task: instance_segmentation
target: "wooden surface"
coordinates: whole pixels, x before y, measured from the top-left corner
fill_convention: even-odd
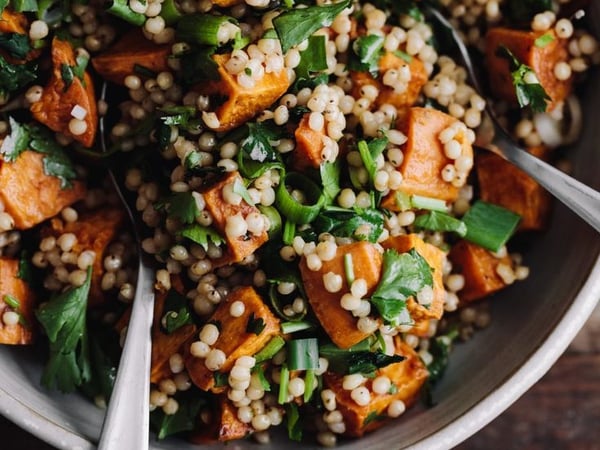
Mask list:
[[[455,448],[455,450],[563,450],[600,450],[600,308],[597,308],[591,319],[569,349],[546,375],[520,399],[502,415],[471,438]],[[0,416],[0,435],[2,439],[1,450],[52,450],[52,448]]]

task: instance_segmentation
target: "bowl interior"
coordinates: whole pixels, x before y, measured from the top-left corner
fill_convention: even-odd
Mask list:
[[[448,448],[466,438],[499,414],[540,377],[559,356],[582,325],[600,296],[600,236],[556,201],[551,230],[526,242],[525,261],[532,269],[528,279],[501,292],[492,303],[492,324],[470,341],[455,348],[445,375],[433,392],[438,405],[427,409],[421,406],[414,407],[400,420],[358,441],[339,442],[339,447],[351,449],[384,449],[414,446],[421,448]],[[0,412],[24,428],[59,448],[91,449],[99,434],[103,413],[86,399],[76,394],[64,395],[44,390],[39,383],[41,371],[39,354],[28,349],[0,346],[0,370],[3,376],[0,386]],[[584,134],[569,156],[574,163],[573,172],[575,177],[600,191],[600,153],[597,148],[600,138],[594,119],[594,113],[600,105],[600,77],[597,70],[589,80],[584,99]],[[151,448],[188,450],[200,448],[181,441],[154,442]],[[312,444],[299,445],[277,437],[264,449],[290,448],[311,448]],[[227,444],[228,450],[250,448],[253,444],[245,441]]]

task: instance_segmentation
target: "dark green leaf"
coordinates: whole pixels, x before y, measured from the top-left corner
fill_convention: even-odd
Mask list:
[[[273,147],[271,142],[282,138],[282,130],[265,122],[257,122],[246,124],[247,135],[242,140],[240,144],[241,149],[238,154],[238,163],[241,173],[245,178],[254,179],[265,173],[267,171],[276,168],[284,168],[280,155]]]
[[[252,333],[258,335],[266,328],[266,324],[262,318],[260,317],[255,318],[254,313],[251,313],[248,319],[246,329],[246,333]]]
[[[33,124],[27,126],[30,134],[29,148],[34,151],[44,154],[43,165],[45,174],[59,178],[62,189],[68,188],[72,186],[72,182],[77,176],[73,163],[65,151],[63,147],[56,142],[52,133],[47,129],[37,125]]]
[[[257,375],[258,378],[260,382],[262,389],[266,392],[270,392],[271,390],[271,386],[265,375],[264,369],[262,365],[255,365],[252,370],[252,373]]]
[[[165,206],[169,216],[179,219],[183,224],[192,224],[196,219],[200,212],[198,209],[197,203],[192,193],[193,192],[178,192],[176,193],[172,193],[170,197],[165,201]]]
[[[289,9],[273,19],[273,25],[280,39],[283,53],[287,53],[290,48],[301,43],[322,27],[330,26],[334,19],[338,15],[351,4],[351,0],[343,0],[342,2],[325,6],[311,6],[304,8]]]
[[[0,48],[6,50],[13,58],[20,59],[24,59],[27,55],[31,49],[28,36],[24,34],[12,33],[7,33],[3,34],[0,34]]]
[[[135,74],[145,78],[154,78],[158,75],[157,74],[156,72],[140,64],[135,63],[133,69],[133,70]]]
[[[214,373],[213,371],[213,376],[214,382],[216,387],[221,387],[228,386],[228,375],[229,374],[216,371]]]
[[[288,434],[288,438],[293,441],[300,442],[302,439],[302,429],[299,411],[298,406],[294,403],[288,403],[284,406],[286,411],[285,418],[286,426]]]
[[[374,422],[386,420],[389,417],[385,415],[378,414],[377,411],[371,411],[364,420],[362,426],[365,427],[371,423]]]
[[[349,69],[357,71],[368,72],[375,76],[378,72],[378,63],[380,58],[383,53],[383,49],[384,37],[377,35],[367,35],[359,37],[355,40],[352,46],[353,53],[352,57],[349,61]]]
[[[14,162],[23,151],[27,150],[30,139],[30,135],[27,126],[19,124],[11,117],[9,116],[10,134],[5,137],[0,147],[0,152],[3,156],[4,161],[9,162]]]
[[[90,367],[88,341],[86,323],[87,302],[91,281],[92,271],[89,267],[85,283],[81,286],[63,292],[41,306],[35,313],[38,320],[46,332],[50,345],[50,357],[42,376],[42,384],[48,388],[57,388],[64,392],[71,392],[78,386],[90,379]]]
[[[299,63],[295,70],[298,79],[309,79],[314,74],[327,69],[327,64],[326,41],[325,36],[319,35],[321,36],[310,36],[308,40],[309,45],[306,50],[305,50],[300,53],[301,58]]]
[[[183,82],[189,86],[201,82],[211,80],[215,81],[220,79],[220,75],[218,71],[218,66],[212,57],[215,53],[217,47],[205,47],[193,49],[180,55],[178,55],[181,63],[181,71]]]
[[[183,395],[175,396],[179,406],[175,414],[166,415],[159,407],[151,413],[151,422],[157,434],[157,439],[162,440],[169,436],[186,431],[192,430],[196,428],[197,421],[197,417],[202,407],[206,405],[206,399],[197,394],[192,396],[188,391]]]
[[[8,4],[9,2],[9,0],[0,0],[0,15],[2,12]]]
[[[201,129],[201,119],[197,115],[197,109],[192,106],[173,106],[171,107],[164,107],[159,109],[160,112],[164,114],[160,118],[163,123],[170,126],[173,125],[178,127],[183,130],[195,132]]]
[[[33,267],[29,257],[29,253],[26,251],[22,251],[19,258],[19,263],[18,268],[17,277],[25,282],[33,287],[34,279]]]
[[[11,5],[14,10],[18,12],[36,12],[38,9],[38,2],[35,0],[11,0]]]
[[[193,322],[190,312],[188,299],[173,289],[170,289],[165,299],[163,311],[165,311],[163,325],[167,334],[170,334],[185,325],[193,323]]]
[[[11,64],[0,54],[0,93],[11,93],[19,90],[37,79],[37,65],[35,62],[31,62],[23,64]]]
[[[321,211],[313,223],[313,227],[320,233],[327,232],[338,237],[353,237],[360,240],[365,240],[376,243],[384,229],[384,216],[379,210],[371,208],[364,209],[356,208],[352,210],[331,207]],[[369,230],[368,234],[356,234],[360,227],[361,230],[365,228]]]
[[[204,250],[208,250],[209,244],[212,242],[215,246],[219,246],[225,244],[225,240],[213,229],[209,227],[203,226],[197,223],[193,223],[182,230],[181,235],[202,246]]]

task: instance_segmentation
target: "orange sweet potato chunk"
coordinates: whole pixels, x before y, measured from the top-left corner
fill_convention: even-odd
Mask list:
[[[443,251],[433,245],[425,242],[416,234],[410,234],[391,237],[383,242],[382,246],[387,249],[393,248],[400,253],[407,252],[414,248],[427,262],[433,270],[433,300],[431,304],[426,306],[420,304],[412,297],[408,299],[407,306],[410,314],[416,325],[429,319],[440,319],[443,313],[446,293],[443,282],[443,265],[446,257]]]
[[[476,170],[479,183],[481,200],[502,206],[520,215],[519,231],[544,230],[548,222],[552,201],[551,195],[534,180],[524,172],[502,158],[492,153],[487,152],[478,156],[476,162]]]
[[[65,223],[59,219],[53,219],[51,222],[52,232],[57,236],[63,233],[72,233],[76,235],[77,242],[72,250],[77,253],[86,250],[94,250],[96,257],[92,269],[92,278],[90,290],[89,303],[90,306],[96,306],[104,301],[105,297],[101,288],[101,279],[105,272],[103,262],[104,258],[104,254],[108,246],[115,238],[125,220],[125,213],[120,209],[110,207],[106,207],[92,212],[80,215],[77,221]]]
[[[389,365],[377,371],[376,376],[387,376],[398,390],[393,394],[374,394],[371,388],[372,378],[365,383],[371,394],[371,402],[365,406],[359,406],[351,397],[351,391],[342,389],[343,376],[330,372],[324,373],[324,384],[336,394],[337,409],[342,413],[346,427],[346,436],[359,437],[382,426],[389,421],[387,414],[387,408],[393,400],[402,400],[407,407],[412,405],[418,397],[421,388],[429,375],[427,369],[414,350],[404,343],[397,337],[395,341],[396,349],[395,353],[406,357],[403,361]],[[373,420],[365,425],[365,419],[375,414],[380,420]]]
[[[416,57],[410,57],[410,63],[391,52],[387,52],[379,59],[378,66],[380,74],[377,79],[367,72],[353,72],[350,74],[353,84],[352,94],[356,99],[361,97],[361,88],[366,85],[375,85],[379,90],[379,95],[375,101],[375,105],[391,104],[399,110],[399,116],[403,117],[408,109],[416,102],[420,93],[428,78],[423,62]],[[391,69],[399,69],[407,64],[411,73],[411,79],[406,90],[402,92],[396,92],[393,87],[384,85],[381,80],[386,72]]]
[[[247,88],[239,85],[235,76],[230,74],[224,67],[230,57],[229,53],[221,55],[214,55],[213,58],[217,64],[220,81],[210,81],[196,87],[201,94],[223,96],[227,98],[215,111],[220,122],[220,126],[215,131],[229,131],[241,125],[261,112],[272,104],[288,90],[290,83],[286,69],[278,72],[266,73],[262,79],[253,87]]]
[[[348,348],[364,339],[369,335],[357,329],[357,318],[350,312],[342,308],[340,304],[341,297],[349,291],[349,287],[345,283],[340,291],[333,293],[326,291],[322,276],[330,272],[343,276],[345,280],[344,261],[344,255],[349,254],[352,258],[355,279],[362,278],[366,281],[368,290],[367,297],[372,293],[380,280],[382,265],[382,256],[375,245],[362,241],[346,245],[338,246],[336,255],[331,261],[324,261],[320,270],[314,272],[308,268],[304,256],[299,265],[306,294],[315,315],[333,342],[340,348]]]
[[[216,183],[202,190],[202,194],[206,203],[206,208],[211,214],[213,218],[213,225],[217,230],[226,240],[227,246],[222,257],[212,261],[214,267],[217,267],[242,261],[245,257],[254,253],[254,251],[267,241],[268,237],[267,230],[258,235],[249,233],[248,235],[235,238],[228,237],[225,232],[227,218],[240,213],[245,217],[252,213],[261,212],[254,206],[249,204],[243,199],[239,205],[234,205],[227,202],[223,197],[223,188],[228,185],[233,185],[236,181],[243,184],[243,181],[238,171],[230,172]]]
[[[303,116],[294,133],[296,142],[296,146],[294,152],[294,166],[298,171],[310,167],[319,168],[324,159],[322,154],[325,146],[322,139],[325,135],[325,127],[321,130],[317,131],[310,128],[309,123],[310,114],[306,112]]]
[[[18,323],[14,325],[7,325],[0,319],[0,345],[1,344],[23,345],[32,343],[34,337],[33,326],[35,322],[34,311],[36,304],[36,300],[33,290],[28,286],[26,282],[18,277],[19,264],[19,260],[4,257],[0,257],[0,318],[6,311],[14,311],[21,315],[24,319],[23,323]],[[15,310],[8,305],[5,300],[5,296],[11,296],[19,302],[19,307]]]
[[[144,37],[141,31],[136,29],[129,32],[119,39],[117,43],[109,49],[102,53],[93,57],[91,61],[94,68],[103,79],[122,85],[125,79],[128,75],[135,74],[135,66],[138,65],[157,73],[169,70],[168,62],[168,58],[171,53],[171,49],[170,45],[159,45],[151,41]]]
[[[63,65],[76,66],[76,60],[73,48],[69,42],[61,40],[55,37],[52,42],[52,73],[48,83],[44,88],[40,100],[31,104],[30,110],[34,118],[54,131],[63,133],[87,147],[91,147],[94,142],[98,123],[98,116],[93,81],[86,70],[83,76],[83,80],[74,75],[70,85],[68,87],[62,76]],[[69,123],[73,117],[71,113],[73,109],[77,105],[87,112],[84,120],[87,126],[85,132],[79,135],[72,134],[69,129]]]
[[[400,170],[403,176],[403,181],[399,190],[410,195],[418,195],[441,199],[447,201],[454,201],[458,198],[459,188],[443,180],[441,173],[443,168],[453,161],[445,156],[444,147],[438,136],[445,129],[457,122],[455,118],[438,110],[430,108],[412,107],[409,111],[404,131],[408,139],[403,147],[404,157]],[[455,139],[462,143],[462,155],[472,157],[473,153],[471,145],[460,130]],[[382,207],[392,210],[398,210],[395,199],[395,191],[391,191],[383,201]]]
[[[0,33],[10,33],[27,34],[27,19],[24,14],[19,12],[15,12],[7,8],[4,8],[0,16]]]
[[[230,293],[226,300],[222,301],[207,323],[218,323],[220,327],[220,334],[213,347],[222,350],[226,356],[226,360],[219,372],[226,373],[231,369],[238,358],[245,355],[253,355],[262,349],[272,337],[280,332],[279,321],[270,310],[252,287],[246,286],[235,289]],[[190,354],[186,358],[185,363],[192,381],[201,389],[207,391],[214,387],[215,381],[213,372],[206,368],[204,359],[194,357]],[[229,313],[231,302],[240,301],[244,303],[245,307],[244,313],[239,317],[234,317]],[[262,319],[265,326],[259,334],[247,330],[249,319],[257,320]]]
[[[211,410],[215,413],[211,416],[212,420],[207,424],[202,421],[190,437],[190,441],[195,444],[202,445],[218,442],[225,442],[244,438],[253,431],[252,425],[241,422],[237,416],[237,409],[225,395],[219,395],[216,401],[217,405]]]
[[[555,105],[563,101],[571,92],[573,76],[566,80],[558,80],[554,74],[554,66],[561,61],[568,61],[569,57],[566,39],[559,39],[553,30],[547,31],[528,31],[499,27],[492,27],[486,34],[486,65],[488,69],[489,79],[495,95],[516,105],[517,100],[510,70],[509,60],[497,54],[498,49],[503,46],[509,49],[520,62],[532,68],[536,74],[542,86],[552,100],[549,104],[549,110],[553,109]],[[535,45],[535,40],[543,34],[552,34],[553,40],[541,47]]]
[[[485,297],[507,286],[496,272],[497,265],[501,263],[510,264],[510,257],[498,258],[489,251],[481,247],[466,241],[462,240],[452,247],[449,254],[449,258],[456,272],[461,273],[465,279],[465,287],[457,293],[462,302],[471,302]]]
[[[0,161],[0,198],[5,206],[6,211],[12,216],[17,229],[28,229],[59,213],[64,208],[84,198],[86,191],[85,185],[79,181],[74,181],[71,188],[62,189],[60,180],[56,177],[44,174],[43,154],[27,150],[19,155],[14,162]]]

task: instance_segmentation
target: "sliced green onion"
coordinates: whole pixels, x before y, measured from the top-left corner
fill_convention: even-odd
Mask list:
[[[437,211],[431,211],[429,212],[418,216],[415,220],[413,224],[418,228],[434,231],[453,232],[463,237],[467,234],[467,227],[463,221],[444,213]]]
[[[271,206],[257,205],[257,206],[260,211],[269,221],[269,231],[268,229],[269,238],[272,239],[280,234],[282,230],[282,220],[280,215],[276,208]]]
[[[162,4],[160,15],[165,21],[168,26],[172,25],[182,18],[183,16],[182,12],[179,9],[175,1],[176,0],[165,0]]]
[[[414,208],[428,210],[444,212],[448,212],[448,207],[445,201],[440,199],[428,197],[417,195],[411,195],[411,203]]]
[[[292,245],[296,232],[296,225],[295,223],[288,220],[288,221],[285,222],[284,226],[282,239],[284,244],[288,245]]]
[[[313,323],[305,321],[290,321],[281,323],[281,329],[283,334],[289,334],[313,328],[316,326]]]
[[[138,26],[142,26],[145,22],[147,18],[144,14],[141,14],[133,11],[129,6],[129,2],[126,0],[113,0],[107,11],[109,13],[126,21],[131,24]]]
[[[349,253],[344,255],[344,267],[345,275],[348,286],[351,286],[355,279],[352,255]]]
[[[315,219],[326,202],[326,197],[322,192],[318,185],[303,175],[296,173],[288,173],[281,181],[276,190],[276,205],[280,212],[290,221],[297,224],[306,224],[311,222]],[[287,185],[294,186],[302,189],[310,202],[315,202],[311,205],[300,204],[297,200],[293,198],[287,188]]]
[[[287,402],[290,374],[287,366],[285,364],[281,366],[280,379],[278,398],[278,403],[283,405]]]
[[[555,40],[554,36],[550,33],[546,33],[542,35],[535,39],[534,44],[535,46],[539,48],[543,48]]]
[[[466,239],[491,251],[496,252],[506,243],[515,230],[519,222],[521,217],[517,214],[503,207],[482,201],[478,201],[473,204],[469,210],[463,217],[463,221],[467,227]]]
[[[319,365],[319,350],[317,338],[305,338],[303,339],[296,339],[288,342],[287,351],[287,362],[290,370],[299,370],[318,369]]]
[[[299,321],[303,319],[306,315],[306,310],[302,312],[295,314],[291,316],[285,314],[284,308],[289,303],[282,305],[283,302],[280,299],[280,295],[277,289],[278,282],[273,282],[269,288],[269,299],[272,306],[275,311],[279,317],[285,320],[292,321]],[[297,287],[299,285],[296,283]]]
[[[412,205],[410,195],[400,191],[396,191],[394,194],[394,198],[396,206],[401,210],[399,211],[407,211],[411,209]]]
[[[225,25],[229,23],[236,23],[235,19],[228,16],[217,16],[209,14],[193,14],[191,15],[186,15],[180,19],[177,25],[177,38],[190,43],[194,43],[202,45],[207,45],[216,46],[224,44],[221,29]]]
[[[16,298],[10,294],[6,294],[3,298],[4,303],[5,303],[11,308],[16,310],[20,308],[20,301]]]
[[[318,385],[318,380],[315,373],[315,369],[308,369],[306,373],[304,380],[305,384],[305,388],[304,395],[303,399],[305,403],[309,402],[312,397],[314,392]]]
[[[280,336],[275,336],[257,353],[254,356],[256,364],[266,361],[270,360],[273,356],[283,348],[285,344],[285,340]]]
[[[261,384],[261,386],[265,392],[270,392],[271,388],[270,384],[265,375],[264,371],[263,366],[259,365],[255,365],[252,370],[252,373],[256,374]]]

